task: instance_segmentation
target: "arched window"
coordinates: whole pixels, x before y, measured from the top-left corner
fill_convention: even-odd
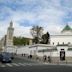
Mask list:
[[[59,46],[59,41],[58,44]]]
[[[68,44],[71,44],[69,41]]]
[[[54,41],[53,44],[54,46]]]
[[[64,46],[64,41],[63,44]]]

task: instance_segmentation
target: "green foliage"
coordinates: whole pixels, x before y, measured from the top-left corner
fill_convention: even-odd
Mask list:
[[[29,38],[19,37],[14,37],[13,40],[13,44],[16,45],[29,45]]]
[[[41,43],[44,44],[49,44],[50,43],[49,38],[50,40],[50,34],[47,32],[46,34],[42,35],[42,39]]]
[[[33,39],[33,43],[37,44],[38,43],[39,43],[38,37],[36,37]]]

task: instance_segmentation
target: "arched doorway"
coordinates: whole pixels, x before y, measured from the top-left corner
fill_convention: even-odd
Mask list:
[[[61,49],[60,54],[60,60],[63,61],[65,60],[65,50],[63,49]]]

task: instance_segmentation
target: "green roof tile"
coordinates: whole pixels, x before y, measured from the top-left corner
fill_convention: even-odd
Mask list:
[[[72,30],[70,26],[68,25],[66,25],[62,31],[63,33],[63,31],[67,31]]]

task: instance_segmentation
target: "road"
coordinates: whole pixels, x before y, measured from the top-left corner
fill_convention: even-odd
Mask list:
[[[19,66],[11,67],[0,68],[0,72],[72,72],[72,67],[66,66],[52,65],[39,65],[29,66],[25,65],[27,66],[21,66],[17,67]]]
[[[34,61],[23,58],[15,58],[12,63],[1,64],[0,62],[0,72],[72,72],[72,65],[67,66],[69,65],[58,65],[52,64],[54,65],[50,64],[44,64]]]
[[[15,57],[12,61],[12,63],[2,63],[4,64],[0,63],[0,67],[5,67],[3,68],[7,67],[11,67],[20,66],[27,66],[38,65],[42,65],[42,63],[40,62],[34,61],[34,60],[22,57]]]

